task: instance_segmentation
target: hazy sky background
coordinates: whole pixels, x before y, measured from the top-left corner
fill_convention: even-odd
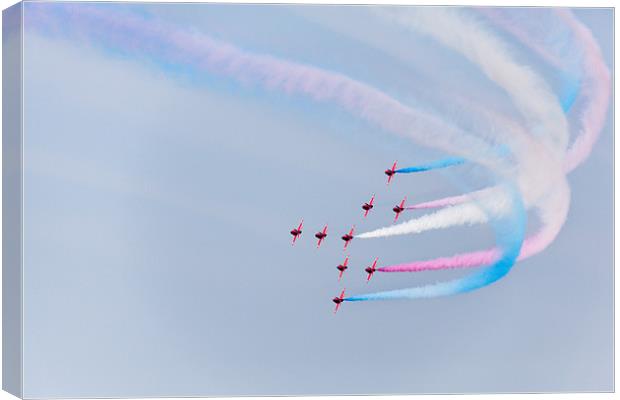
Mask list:
[[[406,194],[413,203],[461,193],[453,178],[468,168],[398,176],[388,190],[382,172],[397,158],[403,166],[434,160],[439,153],[387,134],[334,106],[238,83],[214,75],[144,60],[90,43],[46,34],[28,27],[28,9],[37,4],[25,3],[24,71],[25,247],[24,272],[24,396],[29,397],[147,396],[576,391],[613,390],[612,115],[589,160],[569,176],[573,196],[568,220],[558,238],[545,252],[517,264],[508,276],[493,285],[468,294],[431,300],[345,303],[336,317],[330,300],[345,285],[350,294],[407,287],[463,275],[462,271],[413,274],[376,274],[367,286],[363,270],[377,255],[384,264],[426,259],[494,245],[490,227],[456,228],[419,235],[352,242],[346,254],[338,237],[355,223],[361,231],[385,225],[394,217],[390,208]],[[488,107],[509,108],[499,89],[477,90],[485,79],[474,66],[429,39],[405,31],[375,16],[368,7],[168,4],[113,5],[133,12],[154,14],[174,24],[189,26],[248,50],[265,53],[343,73],[381,89],[408,104],[428,109],[450,109],[441,99],[453,91],[471,100],[496,99]],[[582,9],[574,13],[593,30],[608,64],[612,68],[613,11],[606,9]],[[304,216],[305,232],[294,248],[288,231]],[[318,252],[312,234],[329,222],[329,236]],[[364,221],[360,205],[376,193],[377,206]],[[350,253],[350,268],[339,284],[335,267]],[[530,53],[517,49],[518,56],[547,73],[543,64]],[[466,117],[451,109],[456,120]]]

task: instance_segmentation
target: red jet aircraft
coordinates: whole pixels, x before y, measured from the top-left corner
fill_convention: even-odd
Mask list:
[[[367,283],[368,283],[372,276],[376,271],[376,266],[378,259],[379,258],[376,258],[373,263],[372,266],[365,268],[365,271],[368,275],[367,279]]]
[[[388,179],[387,184],[389,185],[393,176],[395,173],[396,169],[397,161],[395,161],[391,169],[388,169],[383,172],[388,176]]]
[[[346,249],[350,241],[355,237],[353,235],[355,227],[354,225],[349,232],[341,237],[342,240],[345,241],[344,249]]]
[[[392,210],[396,213],[395,217],[394,222],[396,222],[398,218],[400,213],[405,210],[404,206],[406,201],[406,196],[401,202],[400,204],[395,206]]]
[[[338,280],[340,280],[342,277],[345,270],[348,269],[348,265],[349,256],[347,256],[343,263],[337,266],[337,268],[340,272]]]
[[[294,236],[293,237],[292,245],[294,245],[296,240],[301,234],[302,233],[303,219],[302,219],[298,227],[290,231],[290,234]]]
[[[336,304],[336,307],[334,311],[334,314],[336,314],[341,304],[344,300],[344,296],[346,288],[344,289],[343,289],[339,297],[335,297],[331,300]]]
[[[373,194],[369,202],[362,205],[362,209],[365,211],[364,216],[366,218],[370,210],[374,207],[373,203],[374,201],[375,195]]]
[[[323,240],[327,235],[327,231],[328,225],[325,225],[322,231],[316,233],[315,236],[318,239],[317,248],[319,248]]]

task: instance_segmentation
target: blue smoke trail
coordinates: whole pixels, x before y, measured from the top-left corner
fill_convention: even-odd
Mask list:
[[[427,171],[437,169],[444,168],[465,163],[467,160],[461,157],[450,157],[416,166],[408,167],[395,170],[395,173],[411,173]]]
[[[428,163],[410,167],[407,167],[395,170],[395,173],[413,173],[445,168],[462,164],[463,164],[469,161],[465,158],[461,157],[449,157],[433,161]],[[501,156],[509,155],[510,151],[508,147],[504,145],[498,145],[497,148],[496,153]]]
[[[506,275],[515,263],[518,256],[524,239],[527,216],[522,200],[516,189],[513,187],[509,190],[512,195],[512,212],[508,215],[495,221],[496,239],[498,248],[502,249],[502,255],[500,259],[491,265],[465,277],[445,282],[410,288],[380,292],[348,297],[343,300],[348,301],[392,300],[399,299],[415,299],[440,297],[469,292],[494,283]]]

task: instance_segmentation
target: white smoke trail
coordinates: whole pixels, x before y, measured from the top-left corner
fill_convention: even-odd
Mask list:
[[[544,129],[549,131],[549,135],[534,135],[545,144],[544,149],[529,141],[520,134],[514,138],[518,139],[516,150],[519,161],[519,186],[526,207],[534,206],[550,190],[556,190],[566,197],[552,196],[557,204],[551,204],[548,200],[538,205],[540,218],[553,226],[548,230],[556,232],[563,224],[565,216],[553,211],[568,208],[570,197],[560,163],[569,137],[566,119],[559,103],[542,78],[529,69],[514,62],[504,44],[472,19],[464,16],[456,10],[439,8],[424,8],[407,13],[389,14],[391,18],[408,27],[430,35],[448,47],[459,52],[481,67],[488,77],[505,90],[528,122],[528,129]],[[484,199],[486,213],[471,203],[458,205],[396,225],[361,234],[357,237],[368,238],[415,233],[457,225],[484,223],[495,213],[498,217],[508,211],[504,205],[506,201],[497,190],[490,189]],[[558,220],[550,220],[550,216],[557,216]]]

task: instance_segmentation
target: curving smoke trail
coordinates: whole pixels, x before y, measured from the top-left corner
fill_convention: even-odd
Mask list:
[[[431,170],[445,168],[452,166],[468,163],[467,159],[460,157],[446,157],[425,164],[401,169],[394,172],[399,173],[404,173],[425,172]],[[575,103],[580,94],[581,84],[581,78],[573,78],[565,84],[564,94],[559,100],[564,113],[568,113]],[[436,208],[463,203],[469,199],[468,195],[457,196],[421,203],[406,207],[406,209],[423,209]],[[500,147],[499,155],[509,155],[505,147]],[[607,70],[607,88],[609,85],[609,73]],[[570,153],[574,147],[574,143],[568,151]],[[609,103],[609,97],[608,95],[605,102]],[[594,142],[592,142],[589,149],[593,146]],[[564,162],[571,163],[569,159]],[[597,108],[599,111],[602,105]],[[606,111],[607,106],[603,106]],[[601,93],[600,89],[597,93]],[[605,113],[601,116],[604,117]]]
[[[580,155],[586,151],[586,147],[581,145],[582,142],[588,142],[590,150],[597,138],[592,138],[592,132],[600,132],[604,121],[605,113],[600,113],[601,108],[607,109],[607,105],[609,101],[609,70],[606,75],[607,85],[603,88],[606,88],[607,95],[605,97],[605,90],[600,90],[602,87],[602,82],[597,82],[596,86],[598,90],[594,90],[596,98],[592,104],[602,103],[595,107],[597,114],[597,124],[598,130],[594,129],[583,129],[582,134],[578,137],[589,136],[589,138],[578,139],[573,143],[567,153],[574,156],[568,156],[564,161],[565,164],[572,164],[571,160],[576,154]],[[490,189],[484,189],[476,192],[476,194],[471,193],[447,197],[439,199],[423,202],[406,207],[407,210],[427,209],[431,209],[457,205],[471,201],[473,196],[478,195],[485,195],[483,192]],[[579,89],[582,87],[580,81],[574,81],[578,83],[570,85],[566,95],[560,99],[563,111],[568,114],[574,104],[576,99],[580,94]],[[429,165],[437,165],[450,164],[453,157],[449,157],[429,163]],[[605,81],[605,74],[599,74],[601,81]],[[565,167],[565,171],[570,173],[571,169]],[[468,162],[463,158],[461,164]],[[504,150],[504,154],[508,154]],[[580,146],[583,149],[579,150]],[[576,150],[575,146],[578,146]]]
[[[502,249],[497,247],[491,249],[458,254],[450,257],[443,257],[430,260],[419,261],[387,266],[377,268],[377,271],[384,272],[418,272],[432,270],[443,270],[450,269],[479,267],[485,265],[489,265],[500,260],[502,256]],[[568,212],[568,203],[561,202],[556,198],[565,198],[569,188],[565,186],[550,192],[549,197],[543,201],[551,205],[561,204],[562,208],[545,207],[551,214],[539,214],[542,221],[542,228],[535,234],[528,237],[524,240],[516,261],[520,261],[538,253],[546,248],[555,238],[561,229],[561,225],[555,224],[551,221],[565,218]]]
[[[569,10],[559,8],[553,10],[553,16],[569,28],[569,32],[580,44],[578,50],[571,46],[563,50],[565,54],[564,58],[557,55],[558,50],[554,51],[548,49],[520,25],[512,22],[495,8],[482,8],[477,9],[491,21],[517,38],[524,44],[533,50],[551,65],[561,71],[566,87],[562,102],[563,110],[568,111],[578,98],[583,98],[586,103],[585,109],[582,113],[582,126],[576,139],[567,152],[564,162],[565,172],[570,172],[579,165],[587,158],[603,127],[609,105],[611,81],[610,72],[604,61],[600,48],[589,29],[579,22]],[[580,54],[578,65],[566,60],[566,56],[573,58],[575,53]],[[546,30],[551,26],[557,26],[557,23],[548,23]],[[581,73],[575,71],[577,67],[581,69]],[[559,41],[555,40],[556,46]]]
[[[504,189],[504,196],[510,200],[509,213],[493,223],[496,233],[496,240],[499,248],[498,257],[491,266],[459,279],[422,286],[404,289],[378,292],[347,297],[343,300],[352,302],[359,301],[431,298],[466,293],[494,283],[503,277],[509,272],[517,258],[521,247],[526,225],[526,213],[518,191],[513,187]]]
[[[604,61],[599,47],[589,30],[578,21],[569,11],[559,10],[558,12],[571,28],[583,50],[584,96],[589,100],[583,112],[580,133],[569,149],[564,160],[564,168],[566,173],[570,172],[584,161],[588,156],[604,125],[610,96],[610,73]],[[450,257],[446,257],[430,260],[383,267],[377,270],[384,272],[419,272],[417,271],[476,267],[490,264],[499,257],[499,248],[460,254]],[[540,231],[525,240],[518,260],[524,259],[540,252],[550,245],[559,231],[557,227],[545,225],[545,220]],[[469,197],[463,195],[416,205],[420,208],[437,206],[448,205],[453,202],[466,201]],[[565,214],[568,210],[556,210],[557,213]]]
[[[530,131],[536,132],[535,137],[546,145],[540,146],[516,132],[512,141],[513,154],[517,154],[519,167],[519,186],[527,208],[534,206],[549,189],[558,186],[566,186],[559,161],[564,152],[568,137],[567,122],[561,107],[545,81],[530,69],[515,62],[503,43],[488,32],[474,20],[456,11],[436,8],[428,8],[407,14],[402,12],[391,17],[405,26],[431,36],[447,47],[461,53],[482,69],[485,74],[508,94],[528,122]],[[495,205],[489,213],[482,212],[475,204],[458,204],[425,216],[395,225],[360,234],[358,238],[372,238],[417,233],[451,226],[484,223],[491,217],[501,215],[510,210],[505,205],[505,199],[498,195]],[[566,207],[570,200],[569,196],[558,200],[557,209]],[[541,214],[555,215],[549,210],[539,210]],[[540,127],[546,130],[549,135],[541,136]],[[562,226],[564,220],[559,220],[552,223]],[[487,192],[492,194],[498,192],[492,188]]]
[[[564,162],[564,169],[569,173],[587,159],[604,126],[609,105],[611,89],[611,79],[610,72],[603,58],[601,50],[589,29],[576,19],[570,11],[561,9],[556,11],[571,29],[583,50],[584,89],[583,94],[589,101],[582,114],[580,132],[567,153]]]
[[[480,68],[485,75],[505,91],[519,111],[528,121],[528,131],[541,140],[546,141],[551,149],[565,151],[568,139],[568,123],[556,98],[546,81],[530,68],[520,64],[514,60],[509,49],[501,40],[490,33],[479,21],[457,9],[449,8],[430,7],[416,9],[411,12],[398,11],[393,13],[381,12],[405,27],[430,36],[448,48],[458,52]]]
[[[604,125],[609,105],[611,79],[609,70],[604,61],[600,48],[589,30],[579,23],[569,11],[563,10],[555,10],[559,17],[567,23],[581,44],[583,76],[569,79],[565,93],[561,100],[562,108],[566,114],[571,110],[578,97],[583,97],[587,103],[585,109],[582,113],[582,126],[578,135],[567,151],[564,161],[564,171],[569,173],[586,160]],[[516,24],[512,24],[494,9],[481,8],[480,11],[501,27],[511,33],[526,45],[534,50],[556,68],[563,70],[565,67],[561,59],[548,51]],[[463,203],[470,200],[469,194],[464,194],[421,203],[407,207],[407,209],[426,209],[439,208]],[[578,74],[564,69],[563,76],[574,76]]]

